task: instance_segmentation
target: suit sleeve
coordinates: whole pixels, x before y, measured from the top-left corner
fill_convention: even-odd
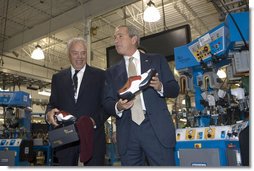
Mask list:
[[[116,103],[118,99],[117,96],[116,92],[118,92],[114,89],[114,85],[112,84],[113,80],[109,70],[106,73],[106,79],[104,87],[104,91],[103,104],[104,108],[107,113],[116,117],[117,118],[120,116],[116,115],[115,106]]]
[[[111,116],[109,115],[105,112],[105,111],[102,106],[95,112],[95,115],[90,116],[95,122],[97,128],[99,128],[104,125],[105,121]]]
[[[169,67],[169,66],[165,57],[161,57],[160,60],[160,68],[161,73],[159,73],[159,77],[161,82],[162,82],[164,91],[164,97],[171,98],[176,98],[178,96],[179,92],[179,86],[176,80],[175,79],[173,74]]]
[[[108,114],[107,114],[103,107],[103,96],[105,77],[105,72],[103,72],[105,71],[101,72],[100,81],[97,83],[101,85],[100,88],[100,97],[99,102],[100,100],[100,105],[96,112],[94,113],[96,114],[91,116],[95,122],[97,127],[98,128],[104,125],[105,121],[111,116]]]
[[[57,101],[57,97],[56,92],[57,92],[56,90],[57,84],[56,86],[57,82],[56,79],[56,75],[54,75],[52,76],[51,89],[51,95],[49,99],[49,103],[47,105],[45,112],[45,119],[47,122],[47,118],[46,117],[48,112],[53,109],[56,108]]]

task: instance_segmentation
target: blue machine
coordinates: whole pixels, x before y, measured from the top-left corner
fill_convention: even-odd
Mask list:
[[[22,138],[25,139],[30,139],[31,137],[30,128],[31,130],[31,100],[28,93],[21,91],[11,92],[1,91],[0,94],[0,106],[2,106],[5,110],[5,124],[7,128],[4,133],[5,133],[4,137],[13,138],[18,138],[22,133]]]
[[[33,145],[32,141],[28,140],[20,139],[0,139],[0,166],[29,166],[32,164],[29,162],[36,162],[33,164],[43,166],[51,166],[52,162],[52,151],[50,146],[33,146]]]
[[[4,119],[5,129],[1,132],[0,137],[0,165],[15,166],[19,166],[30,165],[29,161],[32,159],[32,147],[33,143],[31,139],[31,131],[30,133],[31,125],[31,100],[28,93],[20,91],[14,92],[10,92],[0,91],[0,105],[3,109],[4,113]]]
[[[30,165],[28,161],[31,159],[32,153],[32,141],[19,139],[0,139],[0,166],[26,166]]]
[[[13,107],[27,107],[31,106],[31,100],[28,93],[21,91],[17,91],[13,92],[9,91],[0,91],[0,106]]]
[[[214,85],[218,84],[217,79],[211,80],[211,73],[207,72],[207,77],[204,77],[204,67],[206,66],[215,68],[213,72],[217,72],[219,68],[230,63],[230,59],[228,59],[228,53],[236,48],[237,44],[238,43],[243,41],[238,30],[232,20],[231,17],[227,16],[226,21],[211,30],[207,33],[196,39],[190,43],[183,46],[178,47],[174,49],[176,69],[180,71],[186,71],[192,74],[193,87],[192,91],[196,92],[195,93],[195,106],[197,110],[202,110],[205,108],[200,104],[200,100],[202,100],[201,93],[203,92],[202,85],[204,89],[212,90]],[[238,13],[232,14],[242,33],[245,40],[249,42],[249,12]],[[212,84],[210,83],[215,82]]]
[[[229,135],[236,134],[228,131],[232,129],[228,125],[224,127],[217,126],[216,122],[211,129],[210,120],[214,115],[215,121],[219,115],[225,114],[227,110],[227,105],[231,105],[229,101],[226,102],[226,105],[217,103],[220,99],[227,99],[221,94],[225,93],[221,89],[222,82],[216,74],[219,69],[224,66],[229,66],[234,64],[233,68],[243,73],[248,71],[248,59],[246,64],[242,64],[244,58],[249,58],[249,51],[247,43],[249,40],[249,13],[245,12],[232,14],[232,16],[239,27],[242,36],[241,36],[234,23],[231,17],[227,16],[225,22],[219,25],[203,35],[199,38],[183,46],[178,47],[174,49],[176,70],[177,69],[181,75],[179,79],[180,89],[180,93],[187,95],[189,91],[195,93],[195,110],[197,111],[194,118],[199,119],[199,124],[193,124],[196,128],[177,129],[176,134],[176,140],[177,138],[175,157],[176,155],[176,164],[180,166],[239,166],[241,163],[239,149],[239,142],[237,138],[227,137]],[[247,106],[248,100],[243,92],[242,97],[238,99],[240,111],[248,111],[248,107],[240,107],[243,106]]]
[[[52,163],[52,151],[50,146],[44,144],[42,139],[32,139],[31,126],[31,101],[30,96],[28,93],[21,91],[9,92],[3,91],[5,92],[0,92],[0,106],[2,106],[4,110],[5,119],[4,124],[5,124],[5,128],[0,135],[0,165],[5,166],[28,166],[33,164],[36,165],[45,165],[50,166]],[[38,132],[44,127],[40,126],[40,129],[37,125]]]

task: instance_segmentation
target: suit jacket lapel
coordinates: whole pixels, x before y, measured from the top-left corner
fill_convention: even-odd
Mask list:
[[[83,76],[80,86],[79,92],[79,96],[77,97],[80,97],[80,93],[81,95],[84,90],[86,86],[89,82],[89,80],[92,78],[88,78],[91,76],[90,71],[91,73],[91,69],[89,65],[86,65],[86,68],[84,73]]]
[[[140,53],[141,68],[141,74],[145,72],[151,68],[151,59],[147,58],[149,57],[143,53]]]
[[[67,85],[66,90],[71,90],[66,92],[70,93],[69,94],[68,97],[71,97],[73,99],[73,103],[75,101],[74,96],[74,90],[72,78],[71,72],[71,68],[69,68],[65,73],[64,79],[62,79],[66,81],[67,82],[62,85],[66,85],[66,87]]]
[[[117,66],[116,70],[117,72],[115,78],[114,76],[114,81],[116,84],[118,89],[122,88],[122,87],[126,82],[128,79],[126,68],[124,57]]]

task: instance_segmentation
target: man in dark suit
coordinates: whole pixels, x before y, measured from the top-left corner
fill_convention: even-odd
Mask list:
[[[82,38],[74,38],[67,43],[67,51],[71,65],[71,67],[63,70],[58,73],[53,75],[52,79],[51,94],[48,106],[47,105],[46,113],[47,121],[54,126],[58,125],[54,117],[60,110],[71,114],[78,119],[82,116],[86,116],[90,118],[94,126],[93,138],[93,151],[92,158],[83,165],[92,165],[99,166],[104,164],[106,149],[104,126],[104,123],[108,117],[103,111],[102,102],[103,89],[105,78],[105,72],[101,70],[92,67],[87,64],[87,46],[86,41]],[[79,142],[65,145],[56,149],[56,155],[60,166],[77,166],[79,157]],[[74,84],[74,77],[75,71],[77,71],[77,84],[75,88]]]
[[[106,71],[106,79],[103,104],[106,112],[116,116],[117,140],[122,165],[131,166],[144,165],[145,156],[148,159],[149,165],[164,166],[171,166],[175,165],[174,152],[175,140],[175,130],[174,125],[166,104],[165,98],[173,98],[177,97],[179,90],[178,84],[174,78],[165,57],[158,54],[143,54],[136,49],[138,48],[140,39],[137,31],[134,27],[124,25],[116,28],[114,36],[116,49],[119,54],[123,55],[123,59],[117,64],[113,66]],[[144,90],[132,100],[120,99],[118,95],[118,90],[122,88],[130,75],[130,67],[131,63],[134,63],[136,70],[136,75],[139,75],[152,68],[156,69],[157,73],[150,82],[149,87]],[[135,114],[142,116],[140,121],[134,121]],[[136,112],[136,107],[138,103],[142,104],[140,112]],[[140,99],[141,103],[137,100]]]

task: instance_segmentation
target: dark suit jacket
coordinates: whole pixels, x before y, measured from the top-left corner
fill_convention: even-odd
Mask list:
[[[163,146],[168,147],[174,147],[175,143],[175,130],[174,125],[166,104],[165,97],[173,98],[177,97],[179,90],[178,84],[174,78],[172,73],[169,68],[168,64],[166,60],[163,56],[156,54],[144,54],[140,53],[141,63],[141,74],[151,68],[155,68],[159,75],[159,78],[163,85],[164,93],[164,97],[160,96],[157,91],[150,87],[143,91],[143,95],[146,108],[146,112],[150,120],[152,126],[159,140]],[[127,75],[125,63],[123,58],[118,64],[108,69],[106,73],[106,80],[104,96],[104,102],[103,102],[106,112],[112,114],[117,118],[116,122],[117,134],[117,140],[119,148],[119,154],[124,154],[125,153],[130,132],[131,114],[130,110],[124,111],[122,117],[120,118],[116,115],[115,110],[115,105],[119,98],[117,92],[124,85],[127,80]]]
[[[102,105],[103,88],[105,79],[105,71],[101,70],[91,67],[87,65],[83,77],[80,87],[77,103],[75,103],[74,94],[71,75],[71,68],[63,70],[56,74],[54,74],[52,78],[51,95],[48,106],[47,105],[46,114],[50,110],[54,108],[65,111],[72,114],[78,118],[84,115],[93,118],[96,123],[97,128],[95,129],[94,136],[94,148],[96,151],[100,151],[100,153],[105,154],[105,140],[104,123],[108,116],[104,113]]]

